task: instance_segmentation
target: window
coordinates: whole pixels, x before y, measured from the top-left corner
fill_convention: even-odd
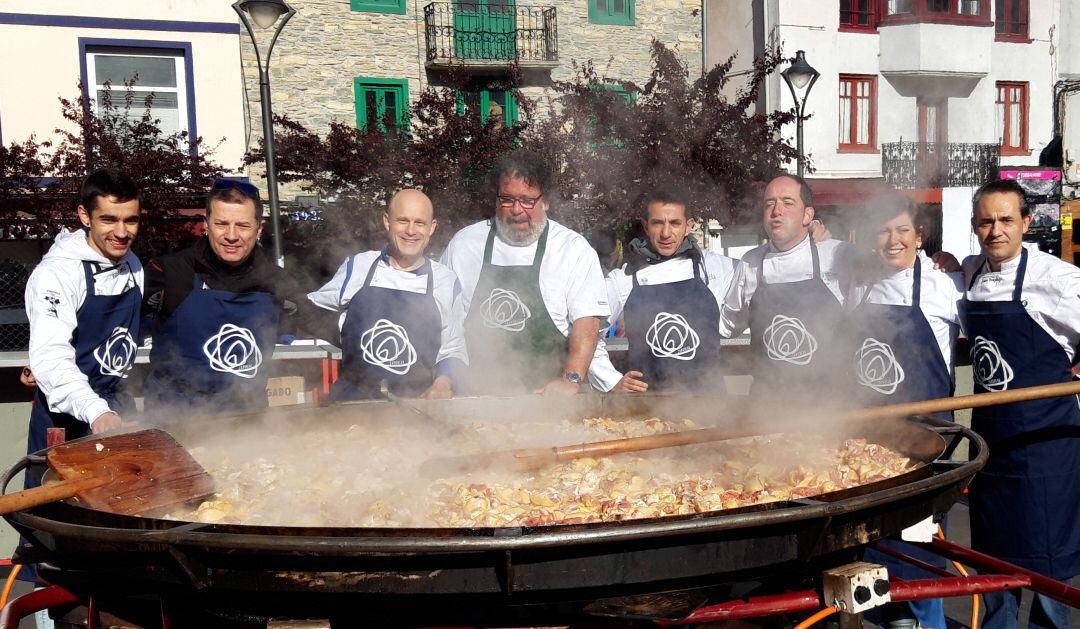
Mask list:
[[[1001,155],[1028,155],[1027,145],[1028,99],[1027,82],[997,82],[996,116],[997,136],[1001,142]]]
[[[925,144],[939,144],[946,143],[948,139],[947,101],[918,98],[917,103],[918,127],[918,142]]]
[[[458,104],[459,112],[467,112],[471,115],[479,115],[481,123],[485,124],[492,118],[506,126],[512,126],[518,119],[518,107],[511,91],[492,89],[477,89],[458,93]]]
[[[357,128],[362,129],[371,129],[373,124],[383,131],[404,127],[407,121],[408,97],[408,83],[406,79],[379,79],[362,77],[355,79],[354,87],[356,104]]]
[[[373,12],[404,15],[406,12],[406,0],[350,0],[350,6],[353,11]]]
[[[995,11],[994,16],[997,41],[1028,41],[1028,19],[1029,11],[1028,0],[995,0]]]
[[[839,151],[844,152],[876,152],[876,76],[841,75],[839,87]]]
[[[879,21],[887,24],[892,23],[927,22],[934,23],[967,24],[983,26],[990,26],[990,0],[880,0],[884,10],[884,14]]]
[[[622,25],[633,25],[635,21],[635,0],[588,0],[588,18],[590,23],[599,24]]]
[[[110,85],[113,104],[119,109],[124,108],[125,82],[134,82],[132,89],[136,98],[127,114],[133,122],[141,119],[145,111],[145,98],[152,96],[151,115],[160,121],[160,127],[165,135],[189,130],[185,59],[182,51],[167,49],[101,46],[87,48],[86,56],[87,74],[87,85],[100,112],[106,91],[106,85]]]
[[[874,9],[874,0],[840,0],[840,26],[841,30],[873,30],[876,26]]]

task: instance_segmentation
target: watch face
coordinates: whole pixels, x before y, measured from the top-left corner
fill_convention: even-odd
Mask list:
[[[583,381],[581,375],[575,372],[571,372],[566,374],[565,375],[566,379],[572,383],[579,384]]]

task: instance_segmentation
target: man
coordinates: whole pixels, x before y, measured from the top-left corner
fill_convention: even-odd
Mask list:
[[[1013,180],[997,180],[981,186],[973,197],[972,227],[983,252],[962,262],[967,286],[965,305],[965,330],[970,341],[975,392],[983,392],[1071,381],[1071,367],[1080,337],[1080,269],[1023,244],[1022,239],[1032,220],[1021,187]],[[969,499],[973,548],[1059,580],[1067,580],[1080,573],[1080,423],[1080,409],[1076,395],[973,410],[972,427],[988,442],[990,457],[971,485]],[[986,613],[984,628],[1016,627],[1020,591],[985,593]],[[1068,627],[1068,606],[1037,594],[1031,608],[1030,626]]]
[[[600,320],[609,316],[604,281],[597,255],[583,237],[547,217],[549,173],[536,154],[520,149],[503,158],[496,168],[497,197],[494,218],[462,229],[451,240],[440,261],[455,272],[461,283],[469,361],[469,382],[472,393],[503,394],[536,392],[548,394],[576,394],[596,355],[606,363],[606,349],[598,345]],[[593,385],[608,391],[619,379],[612,367],[612,375],[603,379],[592,373]]]
[[[272,357],[282,312],[295,312],[295,302],[288,300],[296,293],[288,277],[255,248],[263,227],[263,207],[257,188],[250,184],[231,180],[217,180],[208,195],[206,209],[207,235],[188,249],[151,261],[147,266],[145,312],[153,315],[151,365],[144,387],[147,411],[159,415],[194,411],[221,412],[258,409],[266,406],[267,361]]]
[[[398,396],[452,397],[455,376],[467,363],[462,323],[461,288],[452,270],[423,256],[437,225],[431,200],[419,190],[406,189],[394,194],[382,219],[388,235],[388,246],[380,251],[368,251],[349,257],[328,283],[307,296],[314,305],[338,315],[343,361],[341,376],[334,386],[333,397],[338,400],[379,397],[383,382]]]
[[[143,274],[138,258],[129,251],[140,226],[140,192],[132,179],[114,168],[92,172],[82,184],[77,212],[84,229],[72,232],[62,231],[30,277],[24,295],[30,327],[29,358],[31,377],[36,377],[37,389],[29,426],[28,453],[46,448],[47,428],[64,428],[68,440],[119,428],[123,414],[134,408],[131,396],[118,390],[121,380],[126,378],[135,358]],[[26,486],[37,486],[37,481],[27,476]]]
[[[843,309],[853,287],[849,270],[857,253],[853,246],[836,240],[814,241],[809,232],[815,216],[811,189],[804,180],[796,176],[785,174],[771,180],[764,190],[762,219],[768,242],[746,253],[726,296],[722,310],[721,329],[725,337],[739,334],[749,325],[751,336],[753,391],[758,394],[766,393],[769,386],[783,386],[786,393],[817,394],[843,379],[851,354],[837,336],[842,327]]]
[[[646,196],[644,217],[640,221],[646,237],[633,239],[629,244],[626,264],[610,272],[607,279],[608,297],[614,323],[622,319],[629,342],[629,369],[616,386],[615,391],[636,392],[676,388],[687,389],[705,386],[712,391],[724,391],[720,342],[720,307],[739,263],[727,257],[698,249],[691,234],[695,221],[687,216],[687,199],[675,190],[656,190]]]

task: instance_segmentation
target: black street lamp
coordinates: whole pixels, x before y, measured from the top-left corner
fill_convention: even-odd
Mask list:
[[[251,39],[255,52],[259,73],[263,130],[266,162],[266,172],[269,200],[274,259],[279,267],[284,267],[284,259],[282,251],[280,222],[280,213],[275,165],[275,155],[269,72],[270,58],[277,39],[287,22],[295,15],[296,11],[283,0],[237,0],[232,6],[245,26]],[[254,27],[264,30],[272,27],[277,24],[264,57],[261,55]]]
[[[808,96],[814,84],[821,74],[806,62],[804,50],[798,50],[796,54],[795,61],[785,70],[781,74],[789,89],[796,106],[797,114],[797,150],[798,154],[797,167],[797,173],[800,178],[804,175],[805,165],[805,159],[803,133],[803,126],[805,107]],[[803,95],[801,101],[798,96],[796,90],[802,91]]]

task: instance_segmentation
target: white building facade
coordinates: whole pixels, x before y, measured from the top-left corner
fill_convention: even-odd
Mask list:
[[[40,141],[54,138],[53,130],[69,124],[62,118],[59,97],[75,99],[81,82],[92,98],[98,99],[107,81],[118,99],[123,97],[124,83],[137,75],[136,92],[154,94],[153,113],[165,131],[185,130],[193,137],[203,136],[214,151],[213,159],[231,171],[240,169],[247,142],[247,133],[238,18],[228,2],[217,0],[111,0],[107,2],[88,2],[77,0],[4,0],[0,5],[0,69],[0,139],[7,144],[33,136]]]
[[[1054,138],[1054,85],[1077,77],[1079,48],[1067,36],[1080,14],[1070,0],[749,0],[742,2],[715,0],[707,6],[706,64],[716,64],[737,50],[743,67],[766,46],[781,45],[787,57],[802,49],[820,76],[808,97],[804,147],[814,170],[815,188],[842,205],[845,189],[860,189],[859,179],[883,178],[924,203],[942,203],[945,238],[957,255],[968,253],[966,226],[970,206],[956,207],[956,200],[968,198],[988,160],[996,157],[1002,169],[1038,166],[1041,153]],[[771,76],[760,105],[766,111],[791,109],[795,102],[779,74]]]

